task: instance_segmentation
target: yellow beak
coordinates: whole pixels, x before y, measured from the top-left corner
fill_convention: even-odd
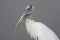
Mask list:
[[[20,24],[22,23],[26,16],[26,14],[23,14],[19,20],[16,25],[15,32],[16,32],[19,27]]]

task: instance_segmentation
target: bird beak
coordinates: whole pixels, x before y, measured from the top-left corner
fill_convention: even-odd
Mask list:
[[[25,14],[23,14],[19,20],[16,25],[15,32],[16,32],[19,27],[19,26],[24,20],[26,16],[26,11]]]

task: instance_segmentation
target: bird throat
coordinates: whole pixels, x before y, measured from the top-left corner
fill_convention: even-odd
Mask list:
[[[26,18],[30,19],[33,19],[35,15],[34,11],[30,12],[32,13]]]

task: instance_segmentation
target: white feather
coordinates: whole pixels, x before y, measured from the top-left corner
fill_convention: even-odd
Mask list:
[[[38,40],[59,40],[59,39],[55,33],[49,28],[44,24],[40,22],[36,22],[33,20],[27,18],[25,23],[28,34],[30,34],[31,37],[35,39],[37,39],[38,36]]]

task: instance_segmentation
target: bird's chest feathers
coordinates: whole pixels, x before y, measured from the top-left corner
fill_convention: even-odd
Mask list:
[[[27,19],[25,23],[26,27],[27,30],[32,31],[36,30],[36,28],[34,24],[34,20]]]
[[[34,20],[26,19],[25,25],[26,25],[27,32],[32,36],[32,35],[36,37],[36,29],[37,29],[34,24]]]

